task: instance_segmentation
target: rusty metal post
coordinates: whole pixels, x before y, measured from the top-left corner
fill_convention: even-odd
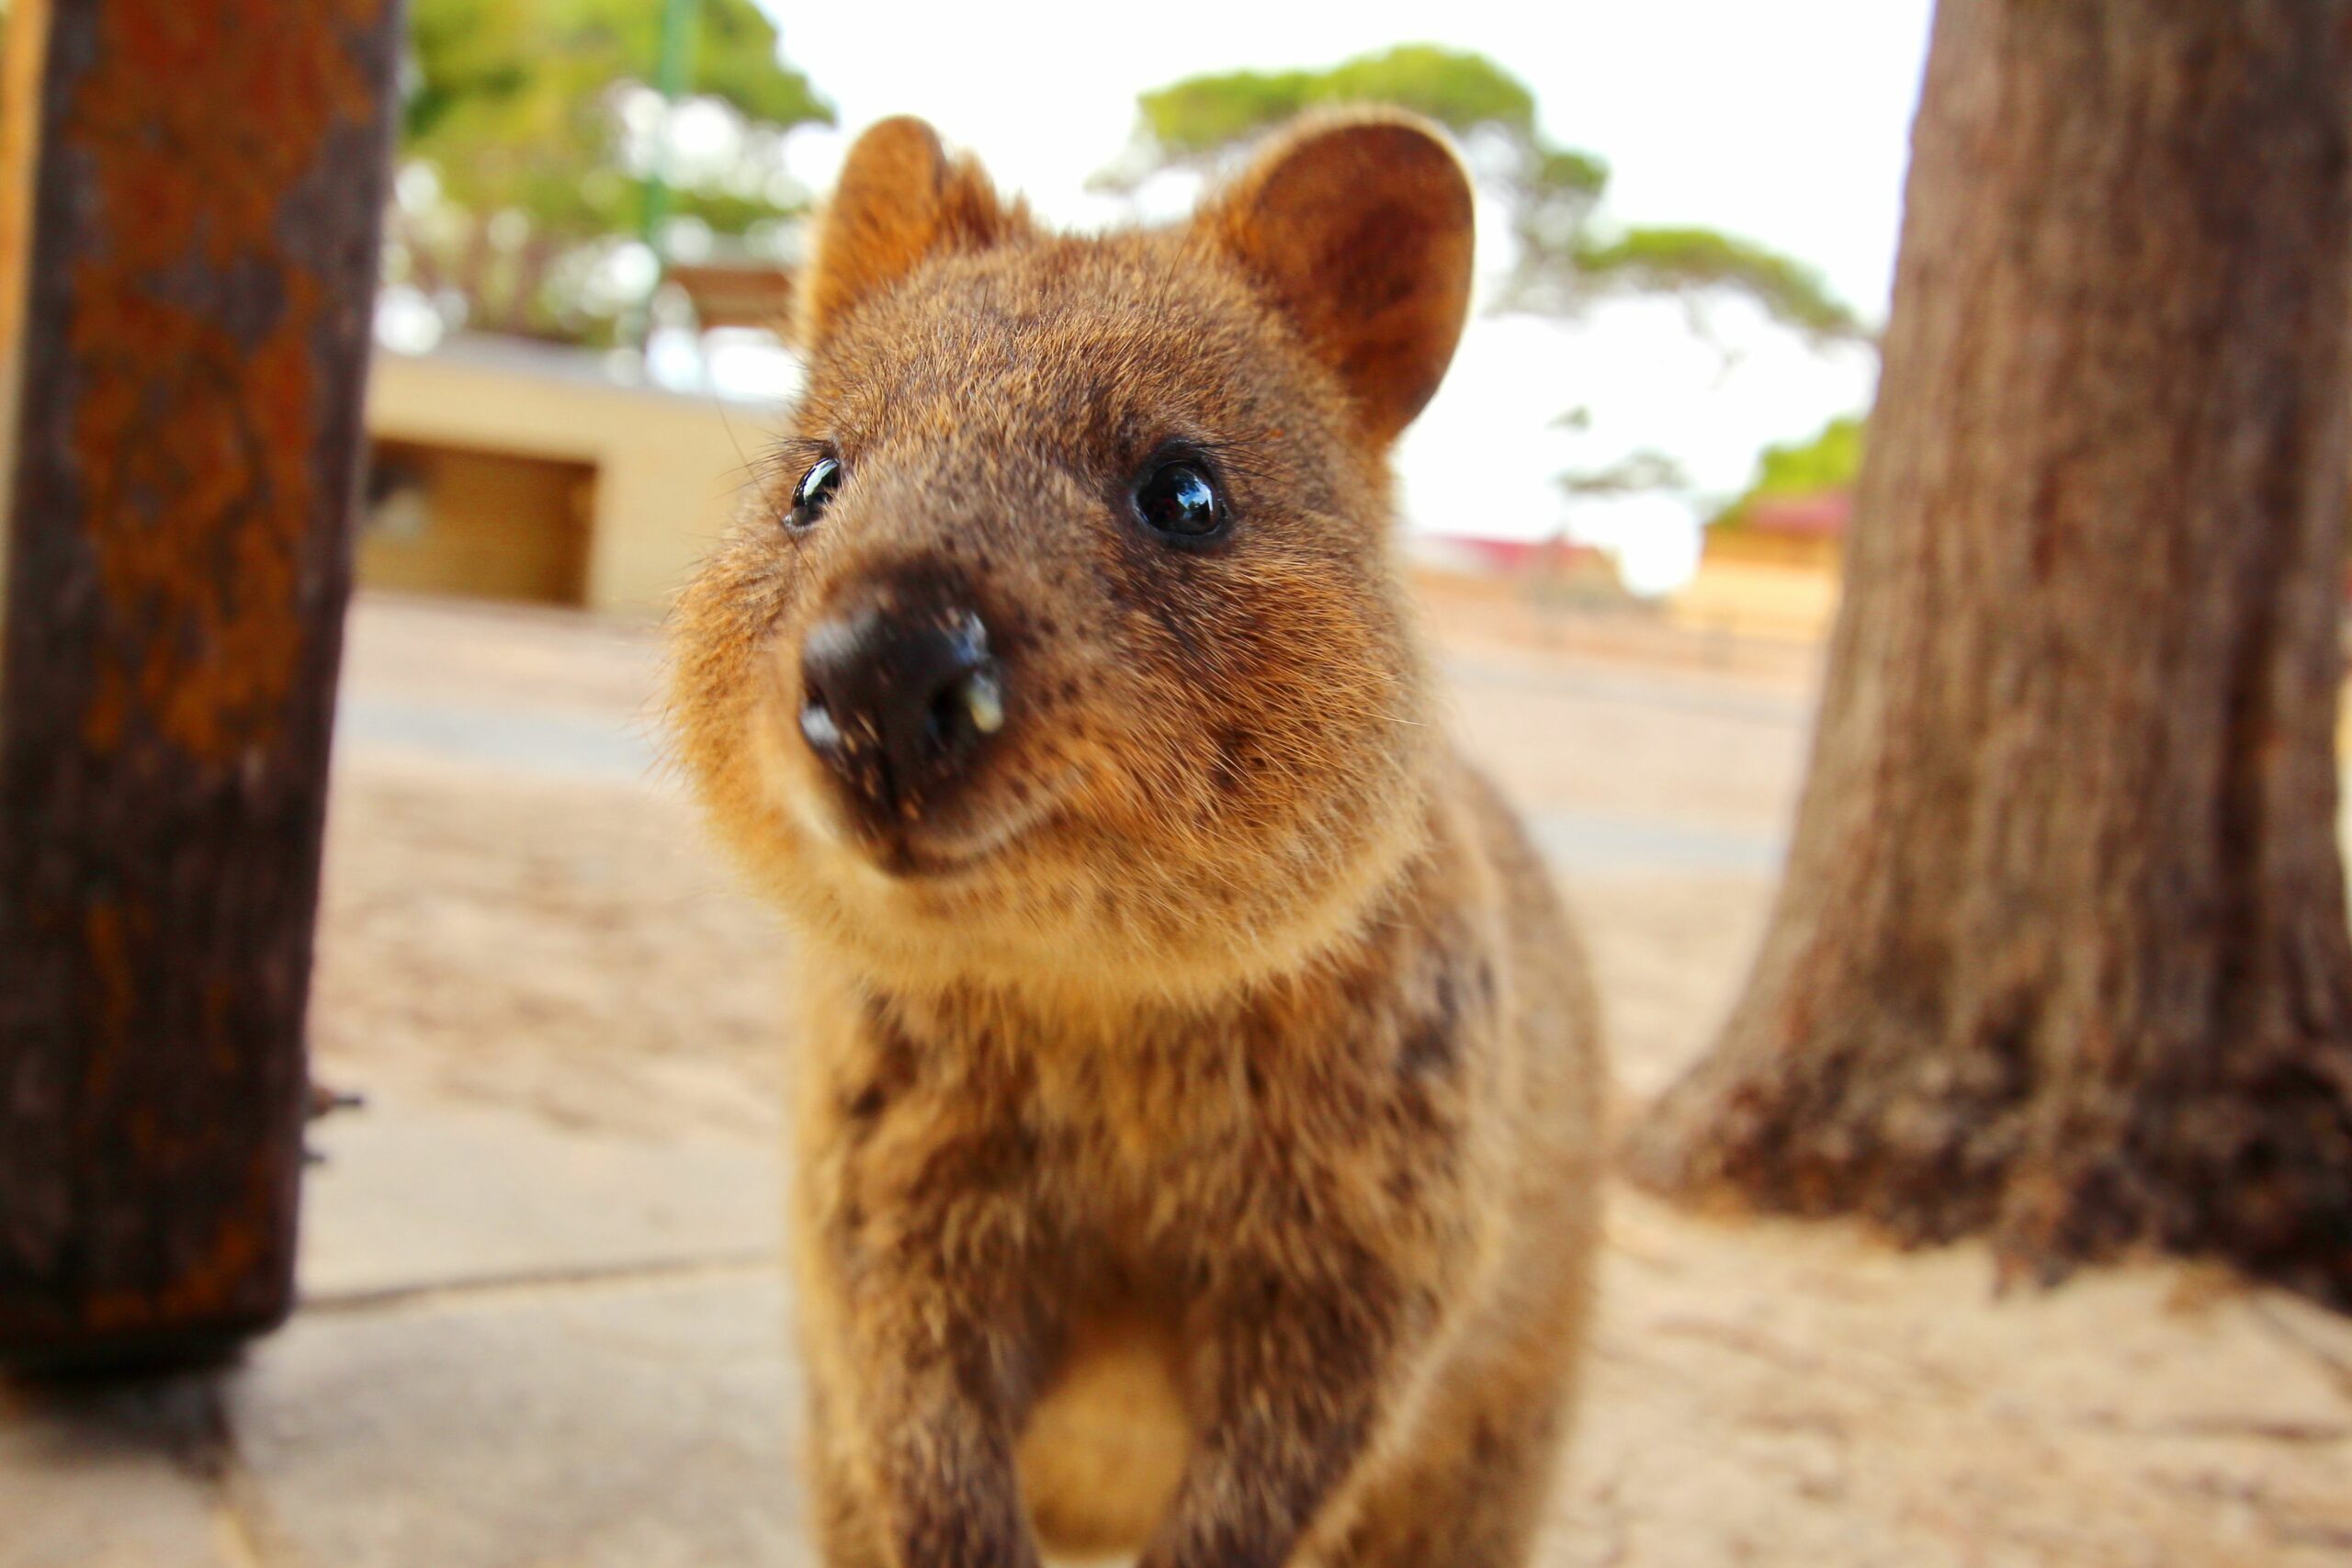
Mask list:
[[[213,1353],[279,1321],[289,1308],[306,1076],[303,1035],[353,496],[400,25],[398,0],[48,0],[0,663],[0,1360],[19,1365],[175,1359]]]
[[[30,259],[31,178],[37,152],[40,94],[40,65],[46,56],[46,37],[51,0],[16,0],[0,24],[0,522],[7,516],[12,477],[18,363]],[[6,581],[7,531],[0,525],[0,586]],[[0,617],[5,617],[5,598],[0,596]]]

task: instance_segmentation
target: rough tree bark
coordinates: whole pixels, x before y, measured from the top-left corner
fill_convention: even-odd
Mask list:
[[[1821,716],[1784,886],[1749,984],[1714,1051],[1655,1109],[1630,1149],[1635,1172],[1663,1186],[1804,1213],[1859,1213],[1918,1243],[1989,1233],[2006,1267],[2042,1277],[2141,1245],[2218,1256],[2341,1305],[2352,1305],[2352,959],[2336,836],[2335,737],[2352,390],[2352,6],[2337,0],[1942,0],[1917,123],[1894,310]]]
[[[39,81],[38,169],[0,169],[35,190],[0,678],[0,1364],[119,1361],[203,1355],[276,1321],[289,1306],[304,1094],[303,1029],[365,367],[400,27],[397,0],[57,0]]]

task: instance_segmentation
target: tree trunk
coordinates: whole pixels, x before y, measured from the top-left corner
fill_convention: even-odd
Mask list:
[[[2043,1277],[2140,1245],[2218,1256],[2341,1305],[2352,1305],[2352,961],[2336,838],[2335,743],[2352,382],[2352,5],[2343,0],[1942,0],[1917,129],[1895,299],[1819,728],[1784,886],[1749,985],[1713,1055],[1668,1094],[1633,1140],[1635,1171],[1662,1186],[1804,1213],[1859,1213],[1914,1243],[1989,1233],[2006,1267]]]

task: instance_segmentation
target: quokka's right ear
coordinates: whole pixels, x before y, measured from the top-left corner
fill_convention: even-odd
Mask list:
[[[950,159],[933,128],[919,118],[901,116],[877,121],[858,138],[846,156],[832,196],[817,220],[813,248],[797,286],[793,340],[804,350],[817,349],[857,304],[901,278],[928,256],[946,251],[983,249],[1028,226],[1023,209],[1001,202],[984,171],[968,156]]]
[[[1435,126],[1417,117],[1389,109],[1359,109],[1309,118],[1272,142],[1195,220],[1248,273],[1340,381],[1372,441],[1385,446],[1410,423],[1435,391],[1452,358],[1464,321],[1471,292],[1474,214],[1471,185],[1459,159]]]

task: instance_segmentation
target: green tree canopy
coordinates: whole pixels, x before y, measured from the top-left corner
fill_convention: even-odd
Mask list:
[[[1325,71],[1240,72],[1194,77],[1141,95],[1139,102],[1145,127],[1161,154],[1172,159],[1213,156],[1312,107],[1340,104],[1385,103],[1407,107],[1439,121],[1460,135],[1492,127],[1533,144],[1535,104],[1525,85],[1480,56],[1429,45],[1406,45],[1382,54],[1361,57]],[[1591,170],[1595,189],[1605,174],[1594,164]]]
[[[1574,272],[1584,276],[1614,281],[1645,292],[1686,294],[1712,289],[1734,290],[1761,304],[1775,321],[1815,342],[1868,341],[1869,335],[1850,309],[1830,293],[1818,274],[1805,265],[1745,240],[1707,229],[1685,227],[1636,227],[1603,242],[1580,243],[1574,258]]]
[[[1748,488],[1717,513],[1709,525],[1735,529],[1744,525],[1758,502],[1773,499],[1805,497],[1851,489],[1859,477],[1866,435],[1866,422],[1861,416],[1850,415],[1834,419],[1806,440],[1767,446],[1760,455],[1756,474]]]
[[[632,133],[628,110],[657,75],[662,43],[663,0],[411,0],[400,154],[403,165],[429,167],[438,190],[436,211],[394,215],[394,272],[409,265],[424,283],[469,297],[477,321],[514,330],[594,339],[610,324],[609,304],[582,298],[580,254],[640,226],[652,137]],[[797,212],[806,198],[784,186],[775,150],[784,133],[802,124],[832,124],[834,111],[802,73],[780,61],[776,28],[751,0],[697,0],[682,82],[684,95],[725,106],[747,146],[764,146],[768,158],[736,157],[723,175],[704,178],[673,169],[671,212],[729,236]]]
[[[1098,180],[1105,188],[1131,190],[1161,168],[1206,166],[1223,160],[1238,146],[1307,108],[1340,104],[1388,104],[1426,115],[1461,138],[1480,177],[1504,200],[1511,215],[1519,256],[1503,300],[1508,308],[1566,314],[1598,293],[1621,289],[1687,298],[1733,294],[1751,299],[1775,320],[1815,341],[1868,341],[1866,328],[1811,268],[1746,241],[1695,228],[1627,228],[1611,235],[1596,233],[1595,216],[1610,174],[1600,158],[1551,143],[1538,126],[1533,95],[1517,78],[1480,54],[1410,43],[1321,70],[1248,71],[1192,77],[1139,96],[1139,126],[1130,149]]]

